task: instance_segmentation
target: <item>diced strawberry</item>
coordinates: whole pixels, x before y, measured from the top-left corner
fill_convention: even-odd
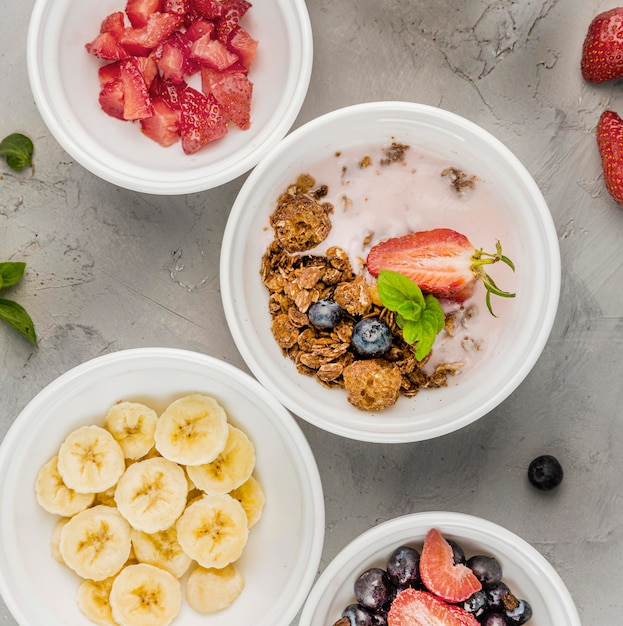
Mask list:
[[[202,72],[202,87],[205,94],[212,93],[217,101],[221,106],[224,113],[233,123],[243,130],[249,129],[251,124],[250,119],[250,113],[253,85],[244,72],[227,70],[220,72],[206,67]]]
[[[193,42],[205,35],[211,36],[215,28],[213,22],[203,19],[198,19],[191,24],[187,29],[185,33],[189,40]]]
[[[216,40],[211,39],[210,35],[205,35],[194,41],[191,47],[190,59],[196,61],[201,64],[222,71],[231,66],[239,60],[236,54],[230,51],[223,44]]]
[[[117,40],[121,36],[125,28],[125,16],[123,12],[117,11],[107,16],[103,21],[100,28],[101,33],[107,32],[113,35]]]
[[[409,588],[400,592],[393,601],[387,616],[387,626],[479,626],[478,622],[474,616],[458,606],[451,606],[428,592]]]
[[[107,84],[116,80],[120,81],[121,78],[120,73],[120,69],[121,61],[111,63],[101,66],[98,70],[98,76],[101,87]]]
[[[88,53],[104,60],[114,61],[124,59],[129,56],[126,50],[110,32],[104,32],[97,35],[94,40],[86,44],[85,47]]]
[[[131,58],[122,62],[120,68],[121,80],[123,85],[124,101],[124,119],[129,120],[143,119],[152,115],[153,111],[147,85],[143,74],[136,59]]]
[[[146,25],[151,14],[162,11],[162,0],[127,0],[125,11],[133,28],[140,28]]]
[[[258,41],[253,38],[243,27],[238,26],[229,33],[227,43],[227,47],[238,56],[245,68],[250,69],[254,61],[258,45]]]
[[[152,84],[150,91],[151,99],[162,98],[167,103],[170,108],[179,110],[181,109],[180,98],[180,93],[185,90],[188,86],[185,82],[178,83],[174,83],[170,80],[161,77],[157,77]]]
[[[425,538],[420,560],[420,573],[422,581],[427,589],[448,602],[454,603],[463,601],[482,588],[481,583],[469,567],[461,563],[455,564],[453,558],[453,551],[451,546],[437,529],[431,528]]]
[[[119,41],[126,50],[133,56],[146,56],[162,42],[181,26],[183,18],[172,13],[157,12],[150,15],[147,24],[140,28],[126,28]]]
[[[191,0],[191,5],[198,14],[205,19],[209,20],[213,20],[221,16],[223,12],[223,3],[219,0]]]
[[[181,114],[180,129],[183,150],[187,154],[193,154],[205,145],[222,137],[227,133],[227,126],[226,119],[213,96],[207,96],[189,86],[180,95]]]
[[[109,80],[103,84],[98,97],[99,104],[103,111],[110,116],[124,121],[124,93],[123,84],[120,78],[113,80]]]
[[[179,128],[181,113],[179,109],[173,109],[167,105],[163,98],[159,97],[152,100],[153,116],[140,120],[141,129],[144,134],[161,145],[165,147],[169,146],[177,142],[180,138]]]
[[[173,13],[185,18],[189,12],[191,7],[191,3],[190,0],[164,0],[162,8],[163,12]]]
[[[134,57],[136,61],[138,68],[143,75],[143,77],[148,88],[151,84],[154,79],[158,74],[158,66],[154,59],[150,57]]]
[[[161,47],[161,52],[158,65],[164,77],[178,83],[183,81],[186,71],[187,61],[190,54],[190,47],[191,43],[184,33],[176,30],[168,39],[164,41]]]
[[[216,33],[217,39],[223,43],[227,42],[230,32],[237,27],[240,21],[252,4],[246,0],[224,0],[224,9],[220,17],[215,20],[216,28]]]

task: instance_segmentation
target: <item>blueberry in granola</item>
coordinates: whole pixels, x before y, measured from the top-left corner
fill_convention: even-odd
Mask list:
[[[343,309],[333,299],[323,299],[312,304],[309,308],[307,313],[310,323],[317,328],[324,329],[330,329],[335,327],[343,317]]]
[[[363,318],[354,326],[351,342],[353,349],[360,357],[369,358],[376,358],[381,356],[387,352],[392,345],[393,335],[387,324],[378,318]]]

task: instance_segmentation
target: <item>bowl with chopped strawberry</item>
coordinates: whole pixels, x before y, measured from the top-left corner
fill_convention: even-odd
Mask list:
[[[300,626],[519,626],[580,626],[581,622],[572,598],[561,577],[547,560],[529,543],[503,527],[478,517],[454,512],[432,511],[405,515],[382,523],[360,535],[335,556],[317,580],[301,613]]]
[[[528,171],[501,142],[467,119],[435,107],[405,102],[372,102],[339,109],[305,124],[283,139],[248,176],[231,210],[224,236],[221,257],[221,288],[225,313],[234,341],[250,369],[292,412],[320,428],[352,439],[389,443],[430,439],[465,427],[493,410],[520,385],[537,361],[547,341],[557,309],[560,285],[560,256],[555,228],[546,202]]]
[[[252,169],[264,154],[288,132],[303,103],[311,74],[313,51],[310,21],[304,1],[248,0],[105,0],[95,5],[74,0],[36,0],[28,32],[27,59],[30,84],[39,111],[53,136],[75,160],[94,174],[115,185],[145,193],[176,195],[203,191],[228,182]]]

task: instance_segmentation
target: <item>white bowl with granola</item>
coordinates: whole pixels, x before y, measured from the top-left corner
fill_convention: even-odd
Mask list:
[[[527,170],[501,142],[470,121],[435,107],[405,102],[378,102],[352,106],[326,114],[291,133],[251,172],[232,208],[222,244],[221,287],[225,312],[234,341],[253,374],[291,411],[320,428],[345,437],[373,442],[405,442],[433,438],[466,426],[493,409],[513,392],[531,370],[545,346],[556,314],[560,287],[560,254],[553,221],[544,198]]]
[[[0,508],[2,512],[0,592],[15,621],[23,626],[51,626],[120,623],[167,624],[230,626],[290,626],[316,577],[324,539],[324,507],[321,482],[311,449],[293,417],[251,375],[209,356],[177,349],[143,348],[111,353],[77,366],[48,385],[20,412],[0,446]]]

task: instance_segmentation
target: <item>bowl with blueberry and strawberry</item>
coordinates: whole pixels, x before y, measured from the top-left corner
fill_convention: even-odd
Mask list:
[[[246,0],[105,0],[95,4],[72,0],[36,0],[30,20],[27,47],[28,76],[36,105],[51,134],[75,160],[95,175],[115,185],[140,192],[173,195],[197,192],[217,187],[247,172],[287,133],[303,104],[311,74],[313,51],[311,27],[304,0],[264,0],[256,6]]]
[[[503,527],[480,518],[460,513],[432,511],[407,515],[384,522],[362,534],[337,554],[321,574],[309,595],[301,615],[300,626],[521,626],[581,626],[578,612],[564,583],[550,563],[528,543]]]
[[[409,102],[371,102],[338,109],[308,122],[285,137],[249,174],[230,212],[221,247],[220,281],[224,310],[235,344],[254,375],[293,413],[322,429],[361,441],[393,443],[430,439],[463,428],[493,410],[521,384],[537,361],[549,337],[558,305],[560,286],[560,255],[557,235],[548,206],[531,175],[506,146],[471,121],[440,108]]]

